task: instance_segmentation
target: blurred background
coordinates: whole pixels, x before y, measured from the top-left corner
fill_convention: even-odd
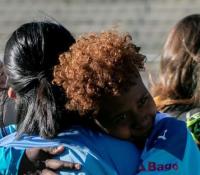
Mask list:
[[[3,57],[3,51],[6,41],[12,32],[20,25],[33,20],[50,19],[54,19],[63,24],[68,29],[73,32],[74,35],[77,36],[85,32],[96,31],[101,31],[113,27],[117,27],[121,30],[128,32],[133,36],[133,39],[137,45],[141,46],[142,50],[142,53],[146,54],[148,59],[147,64],[147,74],[142,74],[148,87],[148,77],[150,72],[155,80],[158,69],[159,57],[163,44],[168,32],[175,23],[186,15],[194,13],[200,13],[200,0],[0,0],[0,57]]]

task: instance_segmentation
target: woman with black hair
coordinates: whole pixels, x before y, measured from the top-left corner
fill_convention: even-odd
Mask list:
[[[8,94],[11,98],[15,98],[17,113],[17,132],[19,137],[22,133],[33,134],[37,134],[43,137],[49,138],[54,137],[57,133],[63,129],[61,125],[62,124],[61,120],[67,119],[66,114],[67,111],[63,109],[63,105],[66,100],[64,95],[62,96],[59,88],[51,84],[52,78],[52,68],[57,62],[58,55],[69,48],[69,46],[75,42],[74,38],[71,35],[65,28],[60,25],[46,22],[33,23],[24,24],[24,25],[14,32],[8,41],[5,48],[4,59],[5,70],[8,78],[8,85],[9,87]]]
[[[10,117],[12,121],[9,124],[16,122],[17,137],[24,133],[31,134],[36,134],[48,138],[56,136],[60,130],[62,130],[67,124],[66,120],[69,113],[65,110],[61,109],[65,100],[64,96],[57,98],[60,93],[60,89],[52,85],[51,84],[53,66],[57,63],[59,54],[68,49],[75,41],[70,32],[61,25],[51,22],[44,21],[40,22],[31,22],[23,25],[12,34],[6,45],[4,56],[4,62],[5,68],[1,63],[1,79],[3,86],[1,93],[1,137],[4,137],[8,134],[15,131],[15,125],[4,126],[7,125],[7,121],[6,117]],[[10,170],[6,168],[9,161],[14,158],[9,157],[8,153],[11,154],[14,149],[7,149],[1,148],[1,168],[3,173],[10,173]],[[3,117],[5,112],[4,110],[7,103],[8,96],[14,99],[16,106],[16,111],[11,111],[18,114],[15,120],[13,116],[7,116]],[[35,149],[32,151],[47,153],[54,155],[63,151],[63,147],[59,147],[56,149]],[[23,154],[26,159],[25,163],[28,160],[26,156],[30,153],[28,149],[24,155],[22,150],[18,150],[18,158],[21,159]],[[69,167],[73,164],[67,164],[61,161],[62,167]],[[24,166],[23,170],[25,171],[28,167]],[[70,113],[70,117],[74,114]],[[5,166],[3,164],[5,160]],[[5,74],[6,70],[7,77]]]

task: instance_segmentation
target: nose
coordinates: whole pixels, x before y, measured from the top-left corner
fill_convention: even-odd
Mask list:
[[[131,120],[130,118],[130,125],[131,129],[134,129],[143,128],[145,124],[146,125],[147,124],[149,120],[148,119],[148,115],[145,113],[143,113],[139,111],[137,112],[132,113],[134,112],[132,112],[130,116]]]
[[[130,114],[130,127],[131,129],[135,129],[140,126],[140,122],[143,117],[141,114],[142,113],[137,112],[133,111],[135,112],[132,111]]]

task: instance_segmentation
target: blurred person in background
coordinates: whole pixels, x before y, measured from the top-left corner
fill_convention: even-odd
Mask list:
[[[14,106],[14,100],[8,98],[7,92],[8,90],[7,83],[6,79],[7,80],[3,66],[3,64],[0,60],[0,129],[1,127],[0,137],[3,137],[15,130],[15,126],[10,124],[15,124],[16,122],[16,112]],[[8,125],[10,125],[10,127],[4,127]]]
[[[194,14],[185,17],[178,22],[171,30],[166,40],[161,57],[160,66],[160,76],[159,80],[154,83],[151,88],[152,93],[158,110],[170,114],[178,119],[185,121],[193,136],[193,137],[200,148],[200,14]]]

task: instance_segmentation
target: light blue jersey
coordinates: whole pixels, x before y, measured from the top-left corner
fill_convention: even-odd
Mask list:
[[[36,136],[23,136],[19,141],[15,139],[15,133],[5,137],[0,140],[0,146],[3,146],[7,148],[1,148],[0,151],[4,153],[8,150],[11,151],[15,151],[9,156],[13,156],[20,151],[26,148],[37,147],[42,147],[57,146],[62,144],[66,146],[65,152],[57,157],[58,159],[73,162],[77,162],[82,164],[81,171],[77,171],[65,172],[63,171],[59,174],[76,175],[133,175],[136,173],[139,161],[139,152],[133,144],[120,140],[116,139],[104,134],[98,132],[94,132],[88,129],[79,127],[75,127],[67,131],[59,134],[55,139],[47,140],[41,138]],[[17,168],[10,169],[10,167],[6,167],[3,163],[1,157],[0,172],[4,172],[7,170],[5,168],[9,169],[10,173],[17,174],[16,170]],[[15,150],[10,148],[11,147],[15,147]],[[18,162],[17,158],[14,162]],[[8,161],[4,163],[10,164]],[[19,166],[19,163],[14,165]],[[20,154],[17,155],[20,157]]]
[[[61,155],[58,159],[67,160],[73,162],[78,162],[83,165],[83,169],[78,172],[71,172],[65,173],[73,175],[79,174],[106,175],[125,174],[136,175],[200,175],[200,153],[189,132],[186,127],[184,122],[169,117],[169,115],[161,113],[157,113],[153,131],[146,143],[145,148],[141,155],[139,168],[136,174],[137,163],[139,154],[137,149],[132,145],[126,142],[121,141],[100,133],[95,133],[90,130],[78,127],[59,135],[57,139],[43,141],[45,140],[38,137],[23,136],[24,142],[13,141],[13,134],[4,139],[3,145],[6,146],[10,145],[20,148],[20,150],[6,148],[2,151],[8,150],[12,152],[12,156],[16,155],[21,149],[22,146],[29,147],[37,147],[41,146],[45,147],[49,145],[54,146],[60,145],[64,142],[66,146],[66,152]],[[17,170],[16,166],[18,165],[16,160],[16,164],[10,167],[10,170]],[[20,157],[19,153],[13,159],[17,160],[17,156]],[[0,148],[0,150],[4,148]]]
[[[158,113],[156,118],[161,118],[157,121],[152,133],[148,139],[144,150],[141,156],[141,161],[138,173],[138,175],[200,175],[200,152],[192,137],[190,133],[187,129],[185,123],[182,121],[177,120],[171,117],[164,117],[167,115],[162,113]]]
[[[7,135],[8,135],[15,132],[16,130],[16,125],[12,124],[13,125],[9,125],[3,128],[0,128],[0,139],[6,136]]]
[[[0,147],[0,163],[1,161],[0,168],[0,174],[2,175],[13,174],[17,174],[20,162],[22,157],[24,153],[24,150],[17,150],[13,148]],[[5,136],[15,132],[16,130],[16,125],[9,125],[4,128],[1,128],[0,133],[0,138],[6,137]],[[10,170],[13,170],[11,171],[16,173],[10,173]]]

